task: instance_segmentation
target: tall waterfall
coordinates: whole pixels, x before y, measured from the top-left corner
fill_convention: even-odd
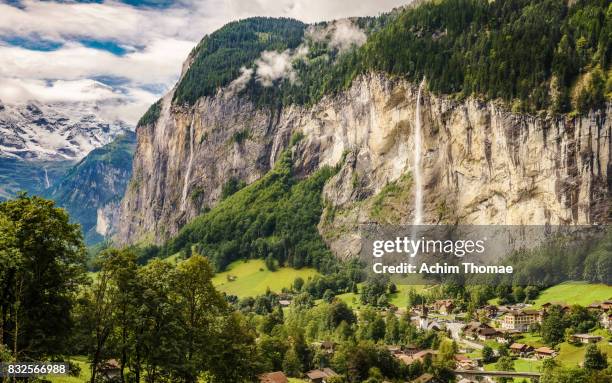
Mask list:
[[[51,186],[50,183],[48,176],[47,168],[45,166],[44,169],[45,184],[45,188],[49,188]]]
[[[185,175],[184,183],[182,192],[181,205],[181,211],[186,211],[186,202],[189,183],[190,179],[190,175],[192,167],[194,152],[194,134],[195,116],[195,112],[190,125],[189,150],[189,158]]]
[[[416,110],[414,134],[413,140],[414,142],[414,169],[413,169],[415,185],[415,212],[413,225],[422,225],[423,207],[423,186],[421,162],[422,141],[421,134],[422,129],[421,118],[421,101],[422,91],[425,84],[425,79],[424,77],[419,86],[418,90]]]

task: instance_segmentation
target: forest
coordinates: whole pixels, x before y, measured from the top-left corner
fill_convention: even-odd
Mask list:
[[[297,75],[297,80],[278,79],[272,87],[264,85],[253,77],[242,92],[258,106],[274,108],[291,104],[311,105],[327,94],[334,94],[348,87],[358,75],[371,71],[380,71],[416,82],[425,77],[431,91],[459,98],[473,96],[491,100],[500,99],[515,111],[532,113],[547,110],[557,113],[586,113],[590,110],[602,108],[612,93],[611,63],[612,49],[612,7],[606,0],[579,0],[571,3],[555,0],[519,0],[497,1],[475,0],[446,0],[429,2],[373,18],[356,19],[356,23],[368,33],[368,40],[363,46],[347,51],[336,50],[326,41],[312,41],[305,25],[293,20],[249,19],[229,24],[202,40],[190,56],[193,63],[178,85],[174,100],[178,105],[193,104],[200,97],[209,96],[238,77],[241,68],[253,68],[262,51],[282,51],[303,44],[309,46],[306,59],[297,59],[292,63]],[[152,110],[140,123],[148,123],[155,114]]]

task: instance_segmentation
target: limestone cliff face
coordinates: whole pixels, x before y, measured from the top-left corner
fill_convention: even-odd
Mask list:
[[[340,170],[325,186],[326,208],[318,228],[338,256],[350,256],[358,251],[358,224],[365,222],[412,223],[414,194],[412,185],[415,118],[418,86],[375,73],[358,78],[347,91],[335,96],[328,96],[311,108],[293,106],[278,110],[257,109],[247,101],[226,91],[219,91],[215,97],[201,99],[189,110],[171,105],[172,92],[164,98],[161,115],[156,124],[139,127],[137,149],[133,165],[133,176],[123,201],[117,239],[121,243],[141,241],[161,242],[202,211],[218,202],[223,185],[232,177],[252,182],[267,172],[283,150],[288,148],[291,135],[300,131],[305,137],[292,149],[298,175],[306,176],[321,166],[341,164]],[[461,102],[424,92],[421,107],[422,131],[422,173],[424,181],[424,223],[452,222],[483,224],[568,224],[609,222],[611,135],[612,124],[609,119],[612,108],[580,118],[523,115],[511,113],[501,105],[470,99]]]

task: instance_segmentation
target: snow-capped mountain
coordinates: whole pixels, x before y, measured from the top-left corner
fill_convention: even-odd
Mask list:
[[[30,161],[78,161],[94,149],[110,143],[115,137],[132,129],[130,125],[122,121],[106,121],[101,118],[98,110],[99,106],[94,103],[51,103],[47,104],[34,101],[22,104],[7,104],[0,101],[0,156]]]

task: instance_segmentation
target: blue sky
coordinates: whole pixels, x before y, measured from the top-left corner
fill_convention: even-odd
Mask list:
[[[7,103],[18,103],[33,100],[44,102],[65,102],[82,101],[99,103],[105,118],[135,122],[147,107],[164,93],[176,82],[187,54],[203,36],[230,21],[252,16],[294,17],[309,23],[351,16],[376,15],[403,4],[409,0],[148,0],[92,0],[70,1],[0,0],[0,100]]]

